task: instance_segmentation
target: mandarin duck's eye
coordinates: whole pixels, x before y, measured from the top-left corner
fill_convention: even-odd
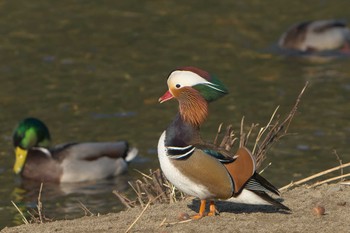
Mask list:
[[[177,87],[175,88],[180,88],[182,86],[179,84],[174,85]]]

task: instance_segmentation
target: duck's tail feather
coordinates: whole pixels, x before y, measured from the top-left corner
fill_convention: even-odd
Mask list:
[[[131,147],[130,149],[129,147],[127,154],[124,159],[125,159],[125,161],[129,163],[130,162],[136,158],[138,154],[138,149],[133,147]]]
[[[276,200],[268,195],[268,194],[263,191],[253,190],[249,190],[258,196],[265,201],[278,208],[281,209],[289,211],[291,211],[291,209],[284,205],[280,202],[277,200]]]
[[[252,176],[252,177],[246,184],[244,188],[252,192],[256,195],[258,196],[265,201],[279,208],[279,209],[290,210],[289,208],[267,194],[269,192],[273,193],[279,196],[280,196],[280,194],[279,190],[275,187],[263,177],[256,173]]]
[[[280,196],[280,194],[279,190],[268,181],[257,173],[254,173],[254,174],[250,180],[249,180],[245,186],[245,188],[249,190],[265,191],[271,192],[279,196]]]

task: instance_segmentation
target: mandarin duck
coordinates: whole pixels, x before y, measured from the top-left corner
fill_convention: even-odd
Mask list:
[[[16,174],[20,174],[24,178],[46,182],[79,182],[93,180],[104,179],[118,175],[126,171],[128,162],[135,158],[137,154],[137,149],[129,147],[127,141],[107,142],[96,142],[68,143],[51,147],[50,146],[51,137],[48,128],[41,120],[34,118],[26,118],[20,122],[14,131],[13,136],[13,142],[15,149],[16,160],[13,169]]]
[[[169,90],[163,96],[159,98],[159,102],[162,103],[173,98],[177,99],[179,104],[179,111],[173,121],[162,134],[158,143],[158,156],[161,168],[165,176],[176,188],[189,195],[199,198],[201,202],[198,214],[194,215],[192,219],[198,219],[206,215],[212,216],[216,214],[215,199],[236,199],[240,202],[254,204],[266,204],[275,206],[280,209],[288,210],[290,209],[267,194],[269,192],[279,195],[279,191],[265,179],[256,172],[255,160],[250,151],[245,147],[240,147],[234,156],[227,151],[214,145],[203,141],[200,136],[200,127],[207,117],[208,113],[208,103],[217,99],[228,93],[227,90],[219,80],[205,71],[195,67],[182,67],[171,72],[168,78],[167,82]],[[210,210],[208,214],[205,213],[205,207],[208,200],[210,201]]]
[[[345,22],[338,20],[317,20],[315,21],[310,21],[299,23],[290,27],[281,37],[279,40],[279,46],[285,49],[294,50],[304,52],[318,52],[330,50],[338,50],[349,53],[350,49],[349,43],[350,41],[350,31],[347,27]]]

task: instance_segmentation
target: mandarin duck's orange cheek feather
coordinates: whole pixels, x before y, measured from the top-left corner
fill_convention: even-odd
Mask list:
[[[208,115],[208,104],[203,97],[201,97],[200,93],[192,88],[184,87],[182,91],[182,92],[178,98],[179,104],[179,111],[181,116],[185,122],[187,122],[196,127],[199,127],[206,119]]]

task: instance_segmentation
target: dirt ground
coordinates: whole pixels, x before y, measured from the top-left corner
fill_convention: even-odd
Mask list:
[[[199,220],[192,220],[185,222],[179,222],[179,215],[184,212],[192,216],[198,209],[199,205],[199,201],[195,199],[191,199],[173,204],[168,205],[164,204],[151,205],[146,208],[136,208],[116,213],[112,213],[100,216],[87,216],[79,219],[71,220],[56,221],[42,224],[33,224],[1,229],[3,233],[32,232],[52,232],[77,233],[82,232],[86,233],[91,232],[125,232],[139,216],[141,216],[138,220],[132,227],[129,232],[247,232],[257,232],[257,233],[268,232],[350,232],[350,186],[341,184],[327,184],[314,188],[310,188],[303,186],[286,191],[282,193],[284,204],[292,209],[292,213],[281,212],[277,211],[273,208],[269,207],[250,206],[225,202],[218,202],[218,207],[220,215],[213,217],[206,217]],[[323,206],[325,209],[325,215],[315,215],[313,208],[316,206]]]

